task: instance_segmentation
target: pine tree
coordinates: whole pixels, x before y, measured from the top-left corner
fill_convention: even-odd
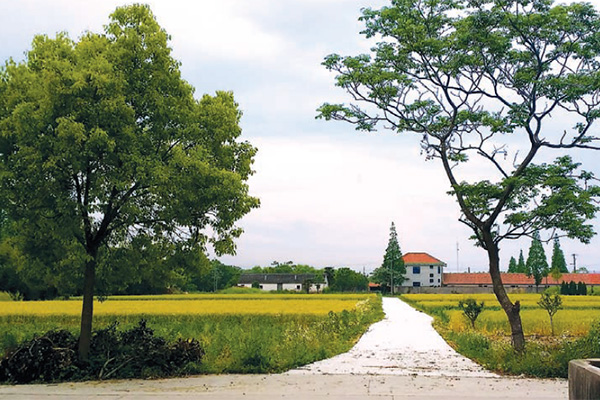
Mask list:
[[[395,225],[392,221],[390,229],[390,235],[383,262],[380,268],[374,271],[374,275],[380,277],[378,279],[384,281],[378,283],[389,285],[393,294],[393,286],[401,285],[405,278],[406,270],[398,241]]]
[[[511,257],[509,262],[508,273],[517,273],[518,271],[518,267],[516,259],[513,257]]]
[[[542,282],[542,279],[548,275],[549,271],[548,265],[544,249],[541,242],[539,233],[537,230],[533,235],[533,239],[529,251],[528,257],[526,263],[527,273],[526,271],[527,276],[534,278],[536,287]]]
[[[556,270],[562,273],[569,273],[567,265],[564,254],[560,246],[559,239],[557,235],[554,238],[553,250],[551,262],[551,270]]]
[[[520,250],[519,258],[517,266],[517,272],[520,273],[526,273],[527,271],[526,264],[524,259],[523,252],[524,251]]]

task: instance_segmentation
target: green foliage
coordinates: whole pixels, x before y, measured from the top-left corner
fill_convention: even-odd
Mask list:
[[[334,279],[334,284],[329,286],[329,291],[338,292],[363,292],[368,290],[368,279],[363,275],[349,268],[344,267],[335,270]]]
[[[469,299],[459,301],[458,306],[463,312],[465,316],[470,322],[473,329],[475,329],[475,323],[479,315],[484,309],[484,302],[479,303],[475,300],[471,298],[467,298]]]
[[[392,221],[390,229],[390,234],[382,265],[378,268],[374,270],[371,276],[372,281],[388,288],[392,288],[392,281],[394,286],[400,286],[405,279],[406,269],[400,248],[394,223]]]
[[[569,273],[567,265],[564,254],[561,248],[558,236],[555,236],[553,245],[553,249],[551,263],[551,271],[558,271],[561,273]]]
[[[241,112],[231,92],[220,92],[195,99],[192,87],[181,78],[178,61],[172,58],[168,35],[158,24],[148,6],[135,4],[116,8],[102,34],[87,32],[77,42],[60,33],[54,38],[36,36],[25,60],[19,64],[9,61],[0,71],[0,203],[16,226],[14,243],[23,259],[24,274],[44,285],[59,288],[66,295],[83,292],[81,358],[87,357],[91,332],[92,299],[98,274],[100,291],[138,277],[131,273],[145,264],[158,267],[147,275],[157,280],[166,275],[180,285],[183,270],[201,258],[209,244],[217,255],[235,253],[234,240],[243,233],[236,222],[259,204],[258,199],[249,196],[247,183],[256,149],[247,142],[239,141]],[[142,249],[151,259],[130,266],[112,262],[130,249],[133,254]],[[193,262],[182,267],[173,259],[183,257]]]
[[[600,29],[600,15],[590,3],[577,3],[553,5],[551,1],[503,0],[466,0],[444,1],[396,0],[378,10],[364,9],[360,19],[365,26],[361,33],[377,41],[370,53],[354,56],[328,55],[322,64],[335,74],[336,85],[346,91],[355,104],[323,104],[318,110],[318,118],[346,121],[355,125],[357,130],[374,131],[380,125],[400,133],[413,133],[421,139],[421,147],[427,159],[439,159],[461,211],[460,221],[470,228],[477,245],[487,251],[494,287],[513,329],[515,346],[522,350],[524,342],[518,310],[506,295],[499,273],[499,244],[504,240],[518,239],[539,230],[558,230],[587,244],[595,233],[589,221],[597,214],[600,189],[592,184],[595,178],[563,152],[573,149],[600,149],[598,130],[593,127],[600,116],[600,42],[596,34]],[[534,164],[544,149],[562,150],[552,164]],[[566,114],[572,123],[570,127],[555,129],[557,119],[564,120]],[[531,270],[537,282],[546,273]],[[529,268],[543,268],[538,263]]]
[[[561,296],[557,294],[553,296],[545,292],[541,296],[540,300],[537,302],[539,306],[547,311],[550,319],[552,336],[554,336],[554,330],[553,317],[562,306],[562,301]]]
[[[588,295],[587,285],[581,281],[577,283],[573,281],[568,282],[561,282],[560,294],[565,295]]]
[[[516,273],[518,268],[516,259],[513,257],[511,257],[509,261],[509,264],[507,272],[510,273]]]
[[[519,258],[517,266],[517,272],[522,273],[526,273],[527,271],[527,269],[525,261],[522,250],[520,250]]]
[[[544,277],[548,276],[549,270],[547,261],[544,249],[540,240],[539,232],[534,232],[526,264],[527,272],[527,276],[535,278],[534,279],[536,287],[541,283]]]

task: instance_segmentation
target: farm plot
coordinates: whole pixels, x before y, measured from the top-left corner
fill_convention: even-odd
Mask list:
[[[456,332],[463,332],[469,330],[469,323],[458,306],[458,301],[470,298],[485,304],[485,309],[478,318],[476,324],[478,331],[489,334],[502,335],[510,335],[510,330],[507,319],[504,313],[493,294],[478,294],[474,295],[454,294],[441,295],[431,294],[408,294],[401,297],[403,299],[417,308],[432,314],[444,314],[444,319],[449,329]],[[600,320],[600,296],[562,296],[562,307],[557,313],[554,318],[556,334],[560,336],[583,336],[587,334],[595,321]],[[521,313],[525,335],[534,335],[539,336],[550,335],[550,327],[548,313],[537,304],[540,298],[540,294],[511,294],[509,296],[513,302],[517,300],[521,303]]]
[[[373,295],[247,295],[205,295],[193,295],[112,297],[101,303],[95,302],[94,329],[104,328],[116,322],[121,330],[133,327],[143,318],[156,335],[171,340],[194,338],[200,341],[206,353],[203,362],[195,372],[209,373],[242,372],[279,372],[341,353],[350,349],[370,324],[382,318],[381,299]],[[60,301],[14,302],[5,301],[0,303],[0,356],[19,343],[54,329],[66,329],[74,333],[78,333],[81,304],[79,300]]]
[[[525,351],[521,353],[514,352],[510,344],[510,330],[507,318],[493,294],[478,294],[474,295],[456,294],[441,295],[435,294],[408,294],[401,297],[404,301],[434,317],[434,327],[457,351],[484,366],[500,373],[546,377],[567,377],[568,362],[572,359],[600,357],[600,296],[562,296],[562,307],[554,316],[555,335],[551,334],[550,320],[547,312],[537,304],[540,299],[541,294],[510,294],[511,301],[520,301],[523,327],[527,342]],[[484,308],[475,321],[474,328],[459,307],[459,301],[469,299],[484,303]]]

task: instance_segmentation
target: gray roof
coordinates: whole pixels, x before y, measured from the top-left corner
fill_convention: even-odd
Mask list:
[[[252,284],[253,282],[257,282],[261,284],[279,284],[290,283],[301,284],[307,280],[311,280],[315,278],[314,274],[300,274],[278,273],[263,273],[261,274],[242,274],[239,280],[239,284]]]

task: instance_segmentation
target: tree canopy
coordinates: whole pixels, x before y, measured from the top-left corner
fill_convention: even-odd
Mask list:
[[[440,161],[462,213],[460,221],[469,227],[477,244],[487,252],[494,291],[510,322],[514,347],[521,351],[524,347],[519,303],[509,300],[502,284],[499,266],[499,242],[530,235],[537,230],[559,230],[561,234],[587,243],[594,234],[590,221],[599,209],[594,201],[600,194],[600,190],[592,184],[594,175],[580,169],[580,164],[572,159],[570,149],[600,149],[598,136],[592,127],[600,115],[600,18],[591,3],[553,5],[551,0],[454,0],[392,0],[390,5],[377,10],[365,8],[360,19],[365,23],[364,36],[377,41],[369,54],[354,56],[328,55],[324,62],[326,68],[336,73],[336,84],[348,92],[356,102],[349,104],[322,104],[318,117],[351,122],[358,130],[371,131],[382,125],[397,132],[417,133],[426,158]],[[559,150],[558,158],[552,163],[538,161],[543,150]]]
[[[234,240],[243,232],[235,222],[260,204],[256,198],[249,196],[246,181],[252,172],[251,166],[256,149],[247,142],[239,141],[241,112],[231,92],[219,92],[195,100],[192,87],[182,79],[178,61],[172,58],[168,35],[158,24],[148,6],[133,5],[116,8],[102,34],[86,33],[74,41],[62,32],[54,38],[43,35],[35,36],[25,61],[18,63],[9,60],[0,71],[0,201],[17,226],[19,250],[28,258],[28,269],[51,270],[51,275],[77,277],[84,296],[79,356],[86,359],[91,329],[92,301],[97,275],[109,276],[117,265],[108,262],[115,253],[130,248],[160,253],[162,258],[185,254],[193,260],[199,258],[209,243],[218,254],[235,252]]]

